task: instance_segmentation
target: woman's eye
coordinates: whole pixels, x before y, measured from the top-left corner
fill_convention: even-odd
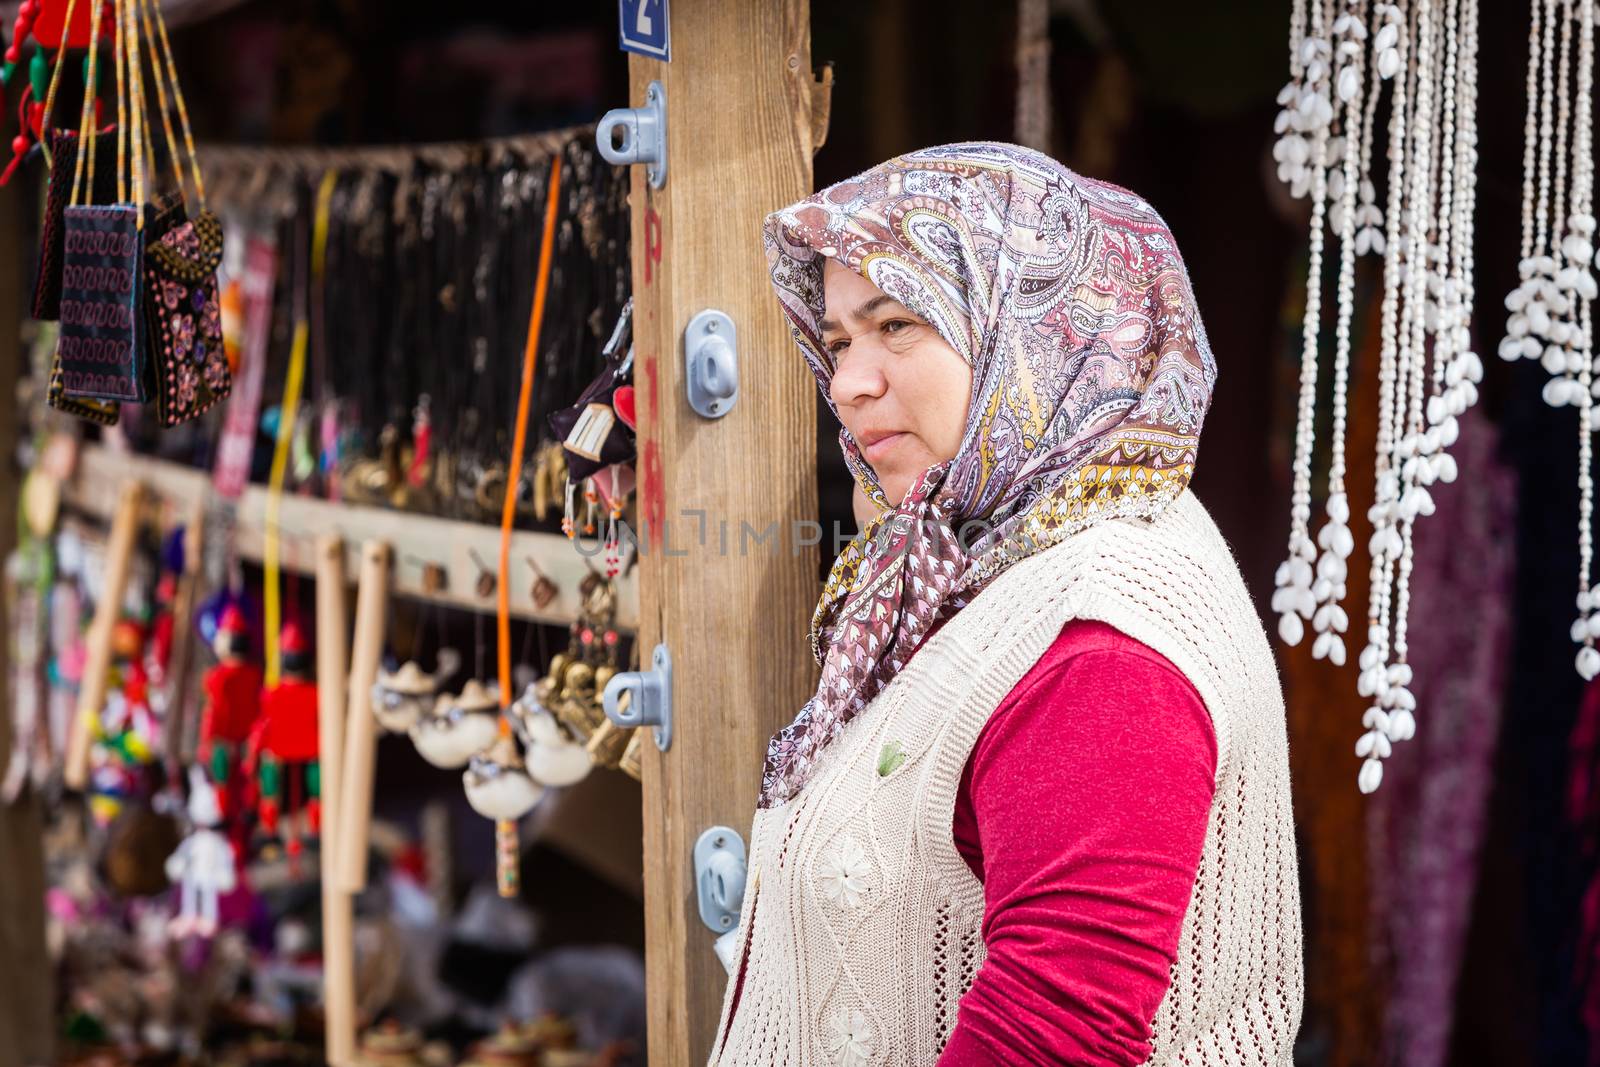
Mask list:
[[[850,345],[848,339],[840,339],[825,344],[825,349],[832,355],[837,356]]]
[[[893,334],[901,332],[906,329],[914,326],[918,324],[909,320],[895,319],[891,319],[882,324],[882,328],[886,333]]]

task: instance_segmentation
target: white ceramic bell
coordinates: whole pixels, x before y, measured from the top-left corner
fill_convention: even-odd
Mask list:
[[[513,721],[524,744],[524,760],[529,774],[538,782],[547,787],[559,787],[573,784],[585,778],[594,765],[593,757],[586,747],[575,740],[548,709],[539,702],[535,687],[530,686],[510,709]]]
[[[490,748],[498,734],[498,701],[492,691],[475,680],[467,682],[459,697],[441,693],[431,713],[419,717],[409,728],[409,734],[420,755],[432,765],[443,768],[458,768],[467,764],[471,757]]]
[[[392,674],[380,670],[371,692],[371,705],[374,715],[384,729],[393,732],[406,732],[432,705],[436,687],[435,678],[424,673],[414,661],[407,661],[400,669]]]
[[[472,758],[463,779],[468,802],[479,814],[492,819],[519,819],[534,807],[542,797],[544,788],[531,778],[517,754],[513,741],[508,737],[502,737],[485,752]]]
[[[586,747],[570,741],[553,744],[537,743],[529,747],[525,755],[526,766],[529,774],[538,782],[547,787],[560,787],[574,784],[587,776],[593,766],[593,759]]]

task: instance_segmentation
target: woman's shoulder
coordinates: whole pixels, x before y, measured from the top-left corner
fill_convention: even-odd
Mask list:
[[[1198,690],[1185,674],[1161,652],[1104,621],[1087,618],[1074,618],[1066,621],[1052,643],[1010,695],[1015,697],[1027,691],[1029,681],[1055,686],[1080,684],[1086,680],[1105,678],[1139,679],[1144,682],[1159,681],[1168,693],[1180,693],[1203,707]]]
[[[1191,679],[1157,650],[1103,621],[1075,618],[1066,622],[1049,648],[995,708],[973,753],[975,760],[992,759],[997,748],[1030,751],[1048,735],[1057,743],[1076,743],[1072,738],[1095,739],[1146,732],[1163,737],[1165,745],[1191,739],[1197,755],[1203,754],[1214,771],[1217,741],[1205,701]]]

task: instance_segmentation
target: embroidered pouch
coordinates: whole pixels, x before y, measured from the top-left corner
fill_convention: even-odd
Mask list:
[[[67,163],[77,155],[77,131],[53,127],[49,132],[53,149],[52,156],[58,163],[51,170],[41,228],[41,237],[33,295],[31,316],[38,321],[56,321],[59,317],[62,284],[62,264],[64,233],[64,211],[70,199],[74,171]],[[92,186],[89,198],[90,203],[109,203],[116,198],[115,172],[113,168],[99,168],[90,178]],[[116,131],[114,126],[96,134],[96,151],[106,158],[114,158]]]
[[[65,395],[79,399],[144,402],[142,315],[140,300],[143,234],[138,229],[138,208],[129,204],[69,206],[64,211],[61,324],[56,363]]]
[[[149,393],[154,400],[161,425],[170,427],[198,416],[231,392],[231,377],[223,346],[217,275],[223,252],[222,226],[214,214],[203,210],[195,220],[184,220],[171,227],[155,227],[159,235],[147,243],[143,266],[145,280],[144,297]]]

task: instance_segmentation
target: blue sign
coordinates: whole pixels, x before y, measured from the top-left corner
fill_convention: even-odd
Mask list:
[[[670,62],[670,45],[668,0],[619,0],[619,43],[620,49]]]

